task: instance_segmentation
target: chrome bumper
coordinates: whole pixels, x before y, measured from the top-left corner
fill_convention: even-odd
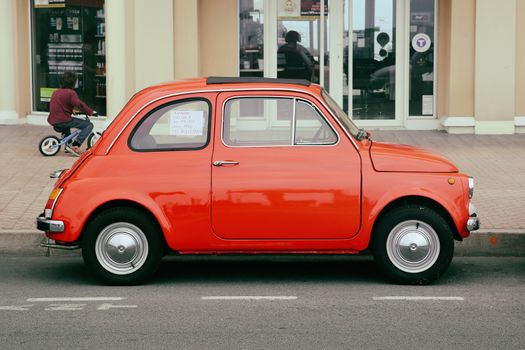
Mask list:
[[[479,229],[480,225],[479,219],[476,217],[470,217],[467,222],[467,227],[468,231],[474,231]]]
[[[52,242],[49,238],[45,237],[41,240],[40,246],[42,247],[52,249],[73,250],[82,248],[79,244],[72,243],[74,244],[62,244],[52,243]]]
[[[477,210],[474,204],[470,203],[469,206],[469,218],[467,222],[467,230],[469,231],[473,231],[478,230],[480,226],[480,222],[477,214]]]
[[[62,221],[56,220],[52,220],[48,219],[43,216],[39,216],[38,218],[37,216],[36,223],[37,229],[42,231],[54,233],[59,233],[64,231],[64,222]]]

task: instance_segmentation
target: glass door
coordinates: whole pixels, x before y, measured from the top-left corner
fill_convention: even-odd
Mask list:
[[[435,0],[239,0],[240,25],[239,30],[239,76],[256,76],[305,79],[323,86],[357,124],[364,127],[416,125],[420,119],[435,119],[435,82],[434,78],[435,58]]]
[[[282,0],[277,3],[277,78],[304,79],[328,87],[329,83],[327,52],[327,37],[329,25],[328,0],[299,1],[295,0]]]
[[[343,82],[343,108],[351,115],[354,120],[396,120],[396,93],[399,79],[397,79],[398,69],[396,34],[396,0],[345,0],[344,6],[345,12],[344,31],[345,35],[343,55],[343,62],[345,75]]]

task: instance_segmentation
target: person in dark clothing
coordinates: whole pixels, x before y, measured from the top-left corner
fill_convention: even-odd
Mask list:
[[[66,149],[79,156],[82,152],[80,147],[84,141],[93,130],[93,125],[90,121],[72,117],[73,111],[79,111],[91,116],[97,113],[82,102],[74,90],[77,80],[77,75],[73,72],[66,72],[61,75],[60,80],[61,87],[52,94],[50,104],[50,112],[47,121],[53,126],[62,129],[66,135],[70,135],[70,128],[81,129],[80,133],[73,142],[70,147],[66,146]]]
[[[282,78],[299,79],[305,79],[312,82],[312,76],[315,62],[313,57],[309,51],[298,43],[302,40],[300,34],[296,31],[291,30],[286,33],[285,38],[286,44],[281,46],[278,50],[278,67],[285,69],[279,72],[278,77]]]

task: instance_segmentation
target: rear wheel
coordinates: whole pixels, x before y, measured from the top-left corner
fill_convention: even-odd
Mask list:
[[[394,281],[405,284],[427,284],[438,278],[449,266],[453,256],[454,245],[452,232],[444,218],[433,210],[422,206],[413,205],[394,209],[383,217],[375,229],[372,244],[372,249],[377,263],[383,272]]]
[[[88,136],[87,143],[87,147],[88,149],[93,147],[95,143],[99,140],[102,134],[99,132],[94,131]]]
[[[59,146],[60,141],[58,137],[49,135],[43,138],[39,143],[39,150],[42,155],[47,156],[53,156],[57,154],[60,150],[60,144]]]
[[[133,208],[113,208],[98,214],[88,225],[84,234],[82,254],[86,264],[94,273],[97,277],[105,283],[113,285],[130,285],[140,283],[154,274],[158,267],[163,254],[163,246],[160,231],[157,224],[146,214],[140,210]]]

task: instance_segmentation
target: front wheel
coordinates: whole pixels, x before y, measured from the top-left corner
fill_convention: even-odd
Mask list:
[[[157,224],[146,214],[138,209],[130,208],[113,208],[99,214],[89,223],[84,234],[82,249],[83,258],[86,264],[102,282],[113,285],[131,285],[140,283],[154,274],[158,267],[163,254],[163,247],[160,231]]]
[[[57,154],[60,150],[60,141],[58,137],[50,135],[43,138],[39,143],[39,150],[42,155],[47,156],[53,156]]]
[[[422,206],[412,205],[394,209],[383,217],[375,229],[372,241],[372,248],[376,262],[382,271],[389,277],[395,281],[404,284],[428,284],[438,278],[449,266],[453,256],[454,245],[452,232],[444,218],[433,210]]]

